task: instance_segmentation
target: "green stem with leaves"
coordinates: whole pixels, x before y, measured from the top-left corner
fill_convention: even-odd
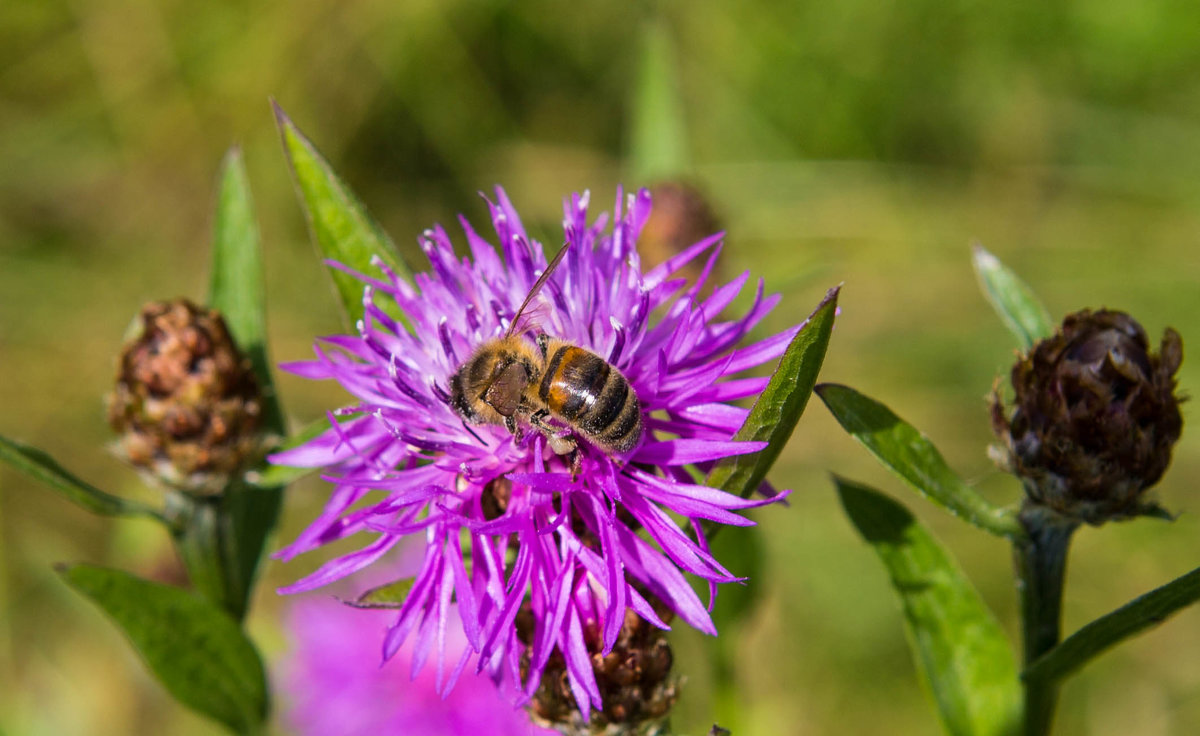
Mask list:
[[[1061,607],[1070,539],[1079,522],[1066,521],[1043,510],[1027,504],[1020,514],[1021,521],[1028,533],[1028,537],[1013,544],[1021,610],[1025,667],[1059,644],[1061,635]],[[1044,678],[1027,678],[1024,682],[1025,707],[1024,736],[1042,736],[1050,732],[1059,691],[1059,682]]]

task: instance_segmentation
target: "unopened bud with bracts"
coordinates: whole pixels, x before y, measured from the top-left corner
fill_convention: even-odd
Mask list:
[[[573,736],[608,734],[655,734],[668,715],[676,699],[676,683],[670,672],[674,659],[665,632],[643,619],[631,609],[626,609],[624,622],[614,646],[607,655],[603,654],[602,633],[597,622],[584,623],[584,635],[597,685],[602,698],[601,710],[593,710],[587,723],[583,721],[571,689],[566,663],[558,650],[553,653],[529,706],[533,719],[540,724]],[[532,616],[526,609],[517,618],[518,636],[527,642],[526,661],[531,651]],[[670,612],[664,609],[656,612],[669,620]]]
[[[116,386],[106,402],[109,423],[121,436],[117,446],[118,454],[165,484],[191,493],[208,494],[220,492],[234,474],[259,452],[262,403],[258,384],[248,360],[240,353],[219,313],[183,300],[148,303],[143,309],[120,356]]]
[[[1051,510],[1071,521],[1095,524],[1159,511],[1141,496],[1162,477],[1182,428],[1175,376],[1182,360],[1182,342],[1178,333],[1168,327],[1157,353],[1152,352],[1144,329],[1126,313],[1109,310],[1084,310],[1068,316],[1054,335],[1039,342],[1013,366],[1011,377],[1015,395],[1013,411],[1009,415],[996,391],[991,406],[993,428],[1005,446],[1005,460],[1010,470],[1022,479],[1029,503]]]

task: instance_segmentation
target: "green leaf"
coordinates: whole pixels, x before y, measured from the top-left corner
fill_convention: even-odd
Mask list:
[[[285,431],[282,409],[274,389],[267,346],[263,257],[248,179],[241,154],[235,147],[226,155],[220,175],[215,219],[209,303],[223,314],[236,342],[251,361],[263,395],[265,431],[280,437]],[[176,536],[194,584],[237,618],[244,616],[267,539],[278,517],[283,484],[252,487],[236,480],[229,485],[220,499],[194,502],[186,529]]]
[[[834,477],[844,509],[857,530],[879,555],[901,600],[907,630],[915,662],[936,703],[946,731],[957,736],[999,736],[1015,733],[1021,716],[1021,690],[1011,646],[990,610],[986,607],[953,558],[902,505],[869,487]]]
[[[259,238],[247,175],[241,153],[236,147],[226,154],[221,167],[214,224],[211,280],[209,292],[209,305],[220,311],[239,345],[261,344],[265,340],[264,291],[263,268]]]
[[[1116,610],[1086,625],[1031,664],[1023,675],[1027,681],[1039,680],[1049,682],[1061,680],[1082,667],[1108,649],[1135,635],[1164,622],[1170,616],[1200,600],[1200,567],[1136,599]]]
[[[1025,533],[1014,511],[994,505],[961,480],[949,467],[936,447],[915,428],[898,417],[884,405],[845,386],[837,384],[820,384],[815,390],[844,429],[862,443],[873,455],[925,497],[959,517],[994,534],[1016,540],[1025,538]]]
[[[634,179],[641,182],[657,179],[679,177],[686,167],[686,130],[671,40],[665,27],[658,23],[649,23],[644,29],[632,104],[630,160]]]
[[[92,600],[117,624],[153,673],[170,693],[183,704],[218,721],[239,734],[260,733],[268,711],[268,698],[263,664],[253,645],[231,617],[205,600],[185,590],[143,580],[126,572],[87,565],[61,567],[60,573],[68,584]]]
[[[396,609],[401,607],[415,583],[415,578],[407,577],[382,585],[370,589],[355,599],[341,601],[349,605],[357,608],[370,609]]]
[[[805,409],[827,350],[836,314],[839,291],[839,286],[829,291],[791,341],[766,387],[753,406],[734,439],[748,441],[767,441],[769,446],[758,453],[723,459],[714,466],[705,481],[707,485],[746,497],[758,488],[785,445]],[[736,699],[736,666],[740,639],[731,628],[749,612],[762,593],[761,576],[764,555],[760,534],[752,528],[734,527],[705,523],[703,527],[715,556],[737,575],[750,578],[746,585],[722,586],[713,611],[714,624],[725,635],[718,638],[712,648],[714,676],[719,712]]]
[[[399,274],[406,277],[409,271],[402,265],[390,240],[368,214],[362,204],[336,175],[315,148],[276,104],[275,112],[286,155],[290,164],[298,192],[305,209],[313,238],[322,256],[334,260],[361,273],[372,273],[377,270],[371,264],[372,257],[377,257]],[[351,324],[363,318],[363,283],[346,272],[330,268],[330,272]]]
[[[248,180],[241,152],[233,147],[224,158],[220,175],[213,236],[212,269],[208,301],[209,306],[221,312],[238,346],[250,359],[263,394],[264,408],[264,426],[267,431],[282,435],[284,431],[283,415],[274,390],[266,341],[265,292],[263,262],[260,242]]]
[[[836,312],[840,286],[829,291],[789,344],[767,386],[758,398],[734,439],[740,441],[767,441],[769,446],[757,453],[724,458],[715,465],[707,477],[706,484],[747,498],[758,487],[790,437],[808,402],[828,347]]]
[[[170,523],[160,511],[140,503],[109,494],[82,480],[65,469],[49,455],[43,451],[0,435],[0,459],[8,463],[16,469],[58,491],[74,503],[93,513],[108,516],[141,516],[153,518],[164,523]]]
[[[1023,351],[1028,350],[1038,341],[1053,334],[1054,326],[1047,311],[1027,284],[978,243],[973,245],[973,264],[985,296],[1009,329],[1017,338]]]

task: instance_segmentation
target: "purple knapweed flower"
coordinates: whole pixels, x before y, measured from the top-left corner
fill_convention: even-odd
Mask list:
[[[283,698],[283,719],[289,733],[308,736],[552,736],[553,732],[534,726],[527,715],[514,709],[486,675],[465,675],[452,693],[440,698],[434,673],[428,669],[411,679],[412,641],[382,667],[378,661],[378,642],[391,617],[390,612],[361,610],[310,597],[290,605],[284,622],[292,647],[276,670]],[[468,646],[461,630],[447,632],[447,652],[461,652]]]
[[[446,655],[446,626],[455,607],[468,643],[443,685],[448,690],[473,656],[476,669],[517,684],[527,697],[534,691],[553,651],[564,658],[572,692],[584,718],[601,701],[586,640],[600,641],[605,655],[619,636],[627,607],[657,627],[668,628],[656,610],[669,610],[703,633],[716,634],[709,612],[717,583],[740,581],[710,554],[700,521],[743,526],[754,523],[732,512],[777,500],[747,500],[703,485],[695,479],[720,458],[759,451],[766,443],[731,441],[748,412],[728,402],[760,394],[768,378],[737,376],[780,356],[799,327],[737,349],[737,345],[779,300],[764,296],[762,280],[746,316],[725,321],[720,316],[748,281],[748,272],[698,299],[720,249],[721,234],[710,236],[644,273],[634,244],[651,211],[649,192],[617,197],[611,230],[607,213],[588,223],[588,194],[564,202],[565,260],[530,304],[531,326],[515,333],[531,344],[538,331],[591,351],[619,369],[639,398],[646,435],[640,445],[618,458],[579,437],[576,457],[554,454],[542,433],[524,425],[515,436],[502,425],[467,424],[449,403],[449,380],[480,345],[503,334],[548,261],[542,245],[527,235],[508,197],[500,188],[488,204],[499,245],[499,252],[460,217],[471,255],[458,257],[440,225],[423,233],[420,242],[432,268],[406,282],[380,264],[384,280],[358,275],[366,284],[366,316],[355,335],[328,336],[316,345],[316,360],[283,366],[305,378],[338,380],[359,402],[333,413],[329,431],[300,447],[273,456],[274,463],[325,468],[334,489],[322,515],[277,556],[286,559],[354,534],[374,537],[359,550],[336,559],[281,592],[309,591],[367,568],[408,535],[424,536],[425,558],[383,641],[383,655],[390,658],[410,636],[415,636],[414,672],[435,652],[440,677]],[[706,264],[695,284],[672,276],[684,265],[703,256]],[[708,581],[709,608],[695,595],[684,572]],[[375,305],[385,297],[405,315],[411,330]]]

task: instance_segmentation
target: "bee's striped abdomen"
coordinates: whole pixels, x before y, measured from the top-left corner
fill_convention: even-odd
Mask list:
[[[628,382],[617,369],[590,351],[568,344],[560,344],[550,353],[539,389],[539,396],[553,414],[569,424],[594,444],[619,453],[632,449],[640,439],[642,428],[639,402]]]
[[[565,420],[573,423],[587,415],[601,394],[612,372],[608,363],[589,351],[570,345],[562,345],[550,357],[539,388],[539,395],[553,413]]]

